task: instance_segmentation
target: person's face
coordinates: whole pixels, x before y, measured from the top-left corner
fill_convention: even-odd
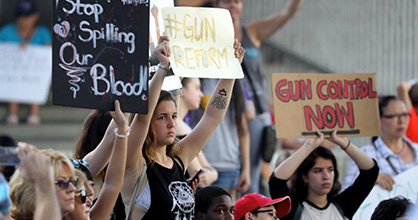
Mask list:
[[[75,198],[75,193],[76,187],[72,184],[74,183],[70,183],[69,182],[68,187],[63,186],[64,184],[59,185],[55,184],[58,199],[62,214],[64,216],[68,214],[74,210]],[[69,169],[64,165],[63,170],[62,168],[55,180],[69,181],[70,180],[74,178],[71,173]]]
[[[272,205],[269,206],[261,207],[260,208],[250,213],[249,218],[249,219],[256,220],[274,220],[278,219],[275,207]],[[252,213],[254,212],[254,214]]]
[[[198,213],[197,217],[198,217],[199,220],[219,220],[234,219],[234,205],[230,197],[226,195],[222,195],[214,198],[211,205],[208,209],[207,213]]]
[[[87,196],[87,192],[85,187],[80,187],[77,191],[75,199],[75,205],[74,212],[73,210],[70,214],[71,219],[74,220],[90,220],[90,207],[92,206],[92,202],[91,201]],[[84,198],[84,203],[83,201]]]
[[[314,165],[309,171],[307,176],[303,176],[303,179],[308,186],[308,191],[310,194],[319,195],[317,196],[327,195],[331,190],[333,186],[335,172],[334,174],[334,167],[332,162],[330,159],[326,159],[319,157],[318,157]]]
[[[39,18],[39,14],[37,13],[35,13],[31,15],[22,15],[17,18],[17,22],[19,26],[27,28],[31,28],[31,27],[35,26],[35,25]]]
[[[217,0],[217,5],[216,3],[215,7],[222,8],[229,10],[231,14],[232,19],[235,23],[235,21],[239,21],[243,8],[243,0]]]
[[[173,143],[175,138],[175,133],[177,113],[176,107],[173,101],[161,101],[157,106],[154,113],[154,127],[157,138],[157,145],[168,145]]]
[[[198,109],[202,99],[203,95],[201,88],[200,80],[197,78],[190,78],[187,83],[185,87],[183,87],[183,96],[182,103],[186,103],[184,104],[186,105],[188,110],[194,110]]]
[[[383,114],[380,118],[383,137],[392,138],[400,138],[404,136],[406,132],[409,120],[408,112],[404,103],[398,100],[394,100],[389,102],[387,106],[383,110]]]

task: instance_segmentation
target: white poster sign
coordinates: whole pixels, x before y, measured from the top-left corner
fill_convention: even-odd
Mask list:
[[[21,103],[27,103],[46,104],[47,99],[51,83],[52,59],[52,55],[51,48],[46,46],[35,46],[31,45],[23,48],[18,44],[0,43],[0,101],[7,101],[5,102],[15,101]]]
[[[174,74],[185,77],[206,78],[243,78],[243,73],[239,61],[235,58],[233,45],[234,43],[234,30],[231,16],[228,10],[215,8],[181,7],[173,7],[171,8],[163,8],[162,12],[166,35],[169,36],[171,52],[170,61]]]
[[[409,199],[414,203],[418,202],[417,201],[418,191],[418,165],[394,177],[395,183],[394,188],[390,191],[383,188],[379,185],[375,185],[369,195],[357,211],[352,220],[369,220],[374,210],[381,201],[398,196],[402,196]]]

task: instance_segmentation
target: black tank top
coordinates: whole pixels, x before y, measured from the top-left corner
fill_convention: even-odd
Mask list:
[[[151,205],[145,216],[144,215],[143,220],[160,220],[194,219],[194,213],[195,199],[190,187],[189,187],[183,174],[184,172],[182,161],[177,156],[176,160],[173,159],[174,164],[171,169],[164,167],[157,163],[152,166],[147,168],[147,176],[149,183],[151,194]]]

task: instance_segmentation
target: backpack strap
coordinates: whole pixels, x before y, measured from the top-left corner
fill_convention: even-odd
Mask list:
[[[148,166],[144,165],[140,175],[139,176],[135,185],[134,190],[129,203],[128,202],[128,207],[126,214],[126,220],[129,220],[135,206],[135,201],[139,193],[141,188],[143,188],[143,186],[145,182],[144,179],[145,181],[147,167]]]

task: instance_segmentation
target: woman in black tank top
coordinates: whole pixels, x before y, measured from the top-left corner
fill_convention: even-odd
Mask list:
[[[148,103],[150,112],[146,115],[136,114],[130,128],[133,135],[128,144],[128,157],[125,178],[122,190],[122,197],[125,203],[129,202],[139,176],[146,164],[147,179],[150,187],[150,205],[147,211],[135,205],[131,219],[153,219],[194,219],[194,197],[187,184],[184,175],[185,170],[189,165],[191,161],[202,149],[213,132],[224,116],[229,103],[235,79],[224,79],[220,80],[212,98],[199,124],[180,142],[175,136],[177,112],[176,104],[170,93],[161,90],[162,83],[169,66],[170,50],[167,37],[161,37],[162,42],[156,47],[156,52],[160,65],[150,84]],[[234,46],[236,56],[242,60],[244,50],[237,41]],[[219,105],[220,102],[227,105]]]

